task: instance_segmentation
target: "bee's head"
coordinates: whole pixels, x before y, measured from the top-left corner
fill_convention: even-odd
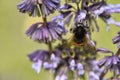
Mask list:
[[[86,31],[85,27],[86,29],[86,26],[82,23],[76,23],[74,28],[70,28],[72,29],[70,31],[74,33],[77,31]]]
[[[84,24],[82,23],[76,23],[76,26],[74,27],[79,28],[85,28]]]
[[[82,31],[87,32],[89,28],[88,23],[88,21],[86,21],[84,20],[85,21],[81,20],[83,21],[77,22],[76,21],[74,28],[72,28],[69,30],[73,33],[79,32]]]

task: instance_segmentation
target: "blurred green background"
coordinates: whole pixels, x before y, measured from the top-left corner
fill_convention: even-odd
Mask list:
[[[20,14],[16,7],[16,6],[21,0],[0,0],[0,80],[47,80],[51,78],[50,73],[46,72],[43,69],[42,72],[39,74],[38,74],[31,68],[31,64],[32,64],[29,60],[27,56],[29,53],[37,49],[42,48],[42,49],[46,47],[45,45],[41,44],[39,44],[31,40],[24,34],[26,29],[32,24],[32,23],[37,22],[41,19],[29,18],[28,16],[21,13]],[[106,25],[101,21],[99,21],[100,28],[100,32],[94,32],[93,35],[93,39],[97,41],[98,41],[98,47],[104,47],[113,50],[115,53],[117,49],[115,45],[112,45],[112,40],[113,36],[115,36],[117,32],[116,31],[120,30],[120,28],[114,27],[116,26],[111,25],[111,31],[107,32],[106,31],[105,29]],[[120,3],[120,0],[112,0],[114,1],[106,0],[110,3],[112,3],[117,4],[115,3]],[[116,20],[120,21],[120,15],[116,15],[116,14],[112,17],[116,18]]]

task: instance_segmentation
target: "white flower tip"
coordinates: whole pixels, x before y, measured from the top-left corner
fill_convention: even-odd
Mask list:
[[[68,80],[67,76],[66,75],[62,75],[60,80]]]
[[[78,63],[77,66],[78,69],[83,69],[83,65],[80,63]]]
[[[55,80],[60,80],[60,76],[56,76]]]
[[[73,65],[75,65],[75,60],[71,60],[70,64]]]
[[[55,55],[53,53],[51,56],[51,60],[54,60],[55,59]]]
[[[44,62],[43,65],[44,68],[47,69],[51,68],[51,64],[47,62]]]
[[[120,22],[115,22],[115,25],[120,27]]]
[[[61,75],[57,75],[55,79],[56,80],[68,80],[68,78],[64,73],[63,75],[59,76]]]
[[[33,62],[32,68],[38,73],[40,73],[42,64],[42,61],[40,60],[38,61],[34,63]]]
[[[58,25],[59,25],[63,27],[65,25],[64,22],[60,21],[59,20]]]
[[[110,31],[110,25],[107,25],[106,30],[106,31]]]
[[[90,73],[89,71],[89,77],[90,79],[88,80],[99,80],[99,76],[95,74],[95,73],[91,71]]]
[[[76,66],[75,61],[76,60],[71,60],[70,63],[70,69],[73,71],[75,68],[75,64]]]
[[[78,75],[84,75],[84,70],[78,70]]]
[[[107,23],[108,25],[111,24],[115,24],[116,26],[120,26],[120,22],[116,22],[115,20],[110,18],[111,19],[107,19]]]

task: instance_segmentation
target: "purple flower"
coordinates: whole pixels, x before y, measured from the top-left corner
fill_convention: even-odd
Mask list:
[[[90,71],[88,74],[89,78],[89,80],[100,80],[98,74],[97,76],[94,72]]]
[[[43,14],[49,15],[49,14],[54,12],[60,5],[60,0],[41,0],[42,6],[42,7]]]
[[[97,50],[97,52],[108,53],[113,53],[113,52],[107,49],[103,48],[97,48],[96,52]]]
[[[20,12],[25,13],[27,13],[31,16],[35,16],[48,15],[51,13],[52,13],[58,8],[60,4],[60,0],[24,0],[19,4],[17,5],[17,9],[18,8]]]
[[[120,11],[120,4],[114,5],[108,4],[107,5],[105,1],[101,1],[101,2],[94,3],[86,9],[88,9],[88,10],[91,14],[92,15],[97,18],[100,17],[104,22],[105,20],[105,22],[107,25],[107,30],[111,29],[110,28],[110,24],[115,24],[116,26],[120,26],[120,22],[116,22],[115,20],[111,18],[111,14],[114,13],[119,13]]]
[[[77,75],[80,75],[78,76],[83,75],[84,75],[84,68],[82,64],[80,63],[75,63],[75,61],[76,60],[72,59],[69,64],[69,67],[71,71],[74,71],[76,69],[78,71]]]
[[[44,58],[48,53],[49,55],[49,52],[44,50],[37,50],[28,55],[29,59],[33,62],[37,62],[39,60],[44,60]]]
[[[85,10],[81,10],[75,13],[75,18],[74,19],[75,23],[81,21],[79,20],[83,20],[86,19],[87,13]]]
[[[59,16],[56,16],[52,18],[52,21],[58,21],[58,23],[62,23],[63,25],[67,23],[69,23],[70,19],[71,21],[72,14],[71,16],[71,11],[67,11],[65,12],[61,11]]]
[[[36,23],[31,26],[26,32],[27,36],[28,36],[32,39],[36,41],[41,42],[47,43],[52,41],[57,40],[57,39],[62,37],[63,36],[61,35],[66,33],[66,31],[63,26],[58,24],[55,22],[48,22],[46,25],[43,23],[38,22],[40,23]]]
[[[39,9],[40,7],[40,5],[38,5],[38,1],[36,0],[24,0],[19,4],[17,5],[17,9],[18,8],[20,12],[24,13],[28,13],[30,17],[31,16],[40,16],[41,14]]]
[[[96,79],[101,80],[103,80],[104,76],[101,75],[104,75],[104,68],[99,68],[98,63],[99,65],[99,61],[93,58],[93,59],[88,58],[86,61],[87,64],[86,67],[88,69],[89,77],[90,80],[95,80],[93,79],[98,80]]]
[[[119,31],[117,36],[116,36],[111,40],[113,40],[113,44],[117,44],[118,48],[120,48],[120,31]]]
[[[93,10],[92,14],[93,12],[93,14],[98,16],[99,15],[105,12],[110,14],[113,13],[119,13],[120,11],[120,4],[115,5],[109,4],[104,4],[96,10]]]
[[[50,59],[52,61],[46,61],[43,63],[43,67],[46,69],[56,69],[57,68],[59,63],[60,63],[60,56],[56,56],[55,54],[51,54]],[[55,53],[58,54],[60,53]]]
[[[39,61],[33,63],[32,66],[33,69],[38,73],[40,73],[42,65],[42,61],[41,60],[37,60]]]
[[[93,27],[89,29],[91,29],[97,31],[99,31],[99,27],[97,23],[97,20],[95,19],[100,18],[106,23],[107,27],[106,28],[108,31],[110,28],[110,24],[115,24],[116,26],[120,26],[120,22],[116,22],[115,20],[111,18],[111,14],[114,13],[119,13],[120,11],[120,4],[115,5],[107,4],[106,1],[102,0],[97,2],[95,1],[89,1],[92,3],[89,5],[86,3],[90,3],[86,0],[85,0],[83,2],[82,0],[82,5],[81,9],[79,5],[76,6],[78,6],[77,8],[73,6],[69,3],[65,4],[60,7],[59,8],[60,15],[59,16],[54,18],[54,20],[58,20],[58,22],[63,22],[63,24],[69,24],[71,27],[71,25],[73,26],[76,22],[80,22],[80,20],[87,21],[90,27],[91,26]],[[71,1],[72,3],[72,1],[79,4],[79,0],[70,0],[67,2]],[[74,21],[71,21],[72,20]]]
[[[42,66],[46,69],[53,69],[53,70],[57,68],[59,63],[60,63],[60,51],[57,50],[53,51],[52,55],[49,51],[43,50],[37,50],[28,55],[29,58],[33,63],[32,67],[38,74],[41,70]]]
[[[115,44],[120,42],[120,35],[117,36],[113,38],[113,43]]]
[[[59,9],[60,15],[56,16],[53,18],[54,21],[57,21],[58,20],[58,22],[63,22],[63,24],[67,24],[70,23],[72,25],[72,24],[75,24],[76,22],[79,22],[81,20],[85,19],[86,18],[86,11],[85,10],[78,10],[71,5],[69,4],[65,4],[58,8]],[[71,21],[72,18],[74,21]],[[71,9],[73,9],[71,10]],[[64,10],[66,10],[64,11]],[[71,23],[70,22],[71,22]]]
[[[75,69],[76,63],[75,65],[75,60],[71,60],[69,64],[71,65],[69,66],[72,71],[76,70]]]
[[[67,73],[69,73],[69,71],[73,74],[77,76],[83,76],[84,74],[84,67],[82,63],[79,61],[83,61],[80,59],[80,54],[81,54],[79,50],[79,49],[78,47],[76,51],[76,48],[75,50],[70,48],[70,46],[68,46],[65,44],[66,40],[64,40],[62,45],[61,43],[59,46],[55,47],[60,50],[62,54],[61,55],[61,62],[59,63],[57,68],[56,69],[55,73],[57,74],[56,79],[57,80],[58,78],[59,80],[61,75],[65,75],[63,72],[63,70],[67,68],[68,69]],[[77,73],[74,73],[74,71],[77,71]]]
[[[58,71],[55,77],[55,80],[68,80],[67,71],[68,71],[67,67],[62,68],[59,72]]]
[[[106,66],[104,67],[108,70],[109,69],[114,72],[115,72],[116,75],[120,74],[120,67],[119,69],[120,65],[120,59],[117,55],[113,55],[111,56],[107,56],[100,61],[98,65],[100,66],[98,67],[101,67]]]
[[[55,80],[68,80],[68,78],[66,74],[64,74],[56,76]]]
[[[100,79],[100,78],[95,72],[91,71],[88,73],[89,80],[108,80],[104,78],[102,79]]]
[[[80,75],[84,75],[85,71],[83,65],[84,64],[78,63],[76,65],[78,72],[79,77]]]
[[[45,56],[48,57],[47,54],[49,54],[47,51],[37,50],[28,55],[29,58],[33,63],[32,67],[38,74],[41,70],[42,64],[45,58]]]

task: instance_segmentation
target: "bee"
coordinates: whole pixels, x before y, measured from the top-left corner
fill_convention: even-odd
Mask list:
[[[88,44],[88,34],[87,30],[88,26],[87,27],[84,23],[80,22],[81,23],[76,23],[74,28],[71,29],[71,31],[73,34],[71,39],[70,40],[71,43],[76,46],[82,46],[86,44],[87,42]]]
[[[73,35],[72,36],[68,41],[69,46],[75,45],[73,46],[78,47],[79,47],[85,51],[87,51],[88,53],[91,52],[89,53],[94,53],[95,55],[96,51],[96,46],[95,48],[96,45],[94,41],[92,39],[91,41],[90,34],[90,29],[88,25],[85,25],[85,23],[81,22],[77,23],[76,23],[74,28],[71,28],[71,31]]]

